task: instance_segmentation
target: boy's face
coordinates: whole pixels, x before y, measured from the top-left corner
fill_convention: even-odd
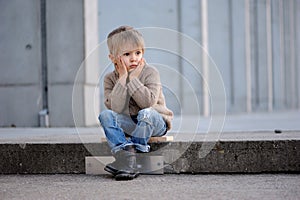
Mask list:
[[[124,63],[128,72],[132,71],[133,70],[139,65],[141,60],[143,56],[143,50],[141,49],[134,49],[132,50],[128,50],[123,52],[120,56]]]
[[[129,72],[133,70],[139,65],[141,60],[143,56],[143,49],[137,48],[126,48],[125,46],[121,52],[120,56],[119,54],[120,59],[122,59],[124,64],[125,64],[127,71]],[[116,62],[115,60],[116,58],[110,55],[111,59],[115,64]]]

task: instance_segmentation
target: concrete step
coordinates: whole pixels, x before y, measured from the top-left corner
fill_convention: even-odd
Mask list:
[[[158,142],[150,144],[152,152],[148,155],[162,155],[164,158],[164,173],[250,173],[273,172],[284,172],[293,173],[300,172],[300,131],[285,131],[279,134],[272,132],[238,132],[224,133],[216,140],[209,140],[203,135],[190,135],[186,133],[174,133],[174,141],[168,142]],[[28,139],[25,141],[15,142],[0,142],[0,173],[4,174],[51,173],[86,173],[86,157],[111,156],[110,149],[106,142],[63,142],[32,142]]]

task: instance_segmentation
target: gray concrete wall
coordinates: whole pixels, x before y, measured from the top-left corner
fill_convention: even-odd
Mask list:
[[[177,115],[190,114],[209,115],[212,108],[220,108],[226,99],[226,111],[230,113],[251,112],[263,112],[300,109],[300,83],[298,79],[300,72],[299,65],[300,29],[299,22],[300,0],[285,1],[279,0],[201,0],[180,1],[176,0],[158,1],[131,1],[130,6],[122,1],[86,0],[56,0],[46,1],[46,38],[43,40],[41,19],[41,1],[35,0],[22,1],[18,0],[0,0],[0,52],[0,126],[39,126],[39,111],[46,107],[49,111],[50,126],[85,126],[96,125],[99,110],[104,109],[102,83],[103,73],[113,69],[107,57],[107,49],[103,48],[106,36],[115,27],[126,24],[139,28],[148,27],[158,27],[164,30],[178,31],[186,36],[170,37],[149,31],[142,30],[148,47],[160,46],[165,49],[148,48],[145,55],[147,62],[155,64],[159,68],[168,105]],[[211,67],[215,62],[223,79],[226,96],[220,91],[216,91],[216,105],[211,105],[211,97],[205,81],[214,85],[215,81]],[[47,82],[45,91],[45,80],[42,75],[43,53],[46,52]],[[201,45],[212,56],[210,61],[201,48],[194,48],[191,42]],[[98,85],[100,85],[100,99],[98,95]],[[46,41],[46,49],[43,42]]]
[[[92,110],[94,109],[99,110],[99,106],[93,106],[99,104],[98,97],[91,107],[89,99],[94,99],[95,92],[93,88],[97,87],[98,75],[99,68],[97,60],[94,56],[87,62],[83,62],[98,44],[97,1],[73,0],[57,0],[45,1],[45,22],[46,38],[41,37],[42,27],[41,6],[43,1],[35,0],[26,1],[18,0],[10,1],[0,0],[0,20],[1,25],[0,36],[1,41],[0,45],[1,53],[0,58],[1,62],[0,85],[0,126],[39,126],[39,111],[46,107],[49,112],[49,122],[50,126],[75,126],[75,121],[78,126],[97,125],[97,117]],[[45,64],[47,69],[47,89],[44,90],[42,78],[42,52],[46,52]],[[73,101],[73,85],[78,85],[76,96],[76,101]],[[43,92],[46,92],[48,105],[43,105],[44,99]],[[73,119],[73,108],[77,110],[76,120]],[[45,43],[41,43],[45,38]]]
[[[101,25],[99,31],[100,41],[104,41],[107,34],[114,28],[120,25],[127,24],[138,28],[151,27],[166,28],[178,31],[188,36],[207,50],[211,58],[220,71],[226,91],[226,110],[230,113],[253,112],[266,112],[299,109],[300,100],[299,95],[300,84],[297,79],[300,70],[299,59],[299,40],[300,36],[299,27],[299,0],[284,1],[280,0],[199,0],[181,1],[176,0],[160,1],[132,1],[130,6],[126,8],[126,12],[135,14],[124,14],[125,3],[121,1],[111,1],[99,0],[99,21]],[[146,42],[155,40],[159,43],[168,42],[170,46],[177,44],[181,55],[176,55],[151,49],[150,53],[146,51],[147,61],[171,68],[181,74],[192,87],[186,87],[181,79],[170,78],[170,70],[161,70],[162,81],[168,90],[166,95],[169,106],[177,114],[184,112],[188,114],[195,114],[199,113],[192,104],[191,99],[195,99],[199,105],[200,114],[210,114],[212,107],[218,107],[218,105],[211,105],[211,98],[202,79],[214,82],[215,77],[210,74],[205,75],[203,61],[206,56],[202,54],[202,50],[192,48],[180,38],[173,40],[169,38],[146,35]],[[191,55],[190,61],[200,67],[201,74],[194,70],[192,64],[179,57],[185,54]],[[224,95],[220,91],[217,95],[220,99],[214,104],[224,104],[220,95]],[[210,71],[211,61],[206,68]]]
[[[73,122],[73,117],[65,117],[72,113],[72,92],[74,81],[77,71],[84,59],[84,36],[83,1],[78,0],[74,1],[63,1],[56,0],[47,2],[47,42],[49,86],[49,109],[51,117],[50,122],[52,124],[56,124],[60,126],[72,126]]]
[[[38,126],[38,113],[42,108],[41,75],[41,43],[40,22],[39,18],[40,14],[40,5],[38,0],[25,1],[15,0],[10,1],[0,0],[0,22],[1,26],[0,33],[0,62],[0,106],[0,126]]]

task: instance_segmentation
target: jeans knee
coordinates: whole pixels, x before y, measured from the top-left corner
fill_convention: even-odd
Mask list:
[[[151,108],[145,108],[147,109],[143,109],[138,112],[138,121],[143,121],[151,124],[152,120],[153,112],[155,112],[155,110]]]
[[[141,114],[150,114],[155,111],[153,108],[150,107],[148,108],[143,109],[138,112],[139,116]]]
[[[114,112],[111,110],[105,110],[101,112],[98,118],[99,120],[102,125],[102,126],[109,122],[114,121],[112,120],[114,117]]]

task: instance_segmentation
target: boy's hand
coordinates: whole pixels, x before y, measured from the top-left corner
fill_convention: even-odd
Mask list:
[[[118,57],[115,64],[115,67],[119,75],[119,81],[124,87],[126,84],[126,80],[128,76],[128,73],[125,65],[123,61],[120,57]]]
[[[138,77],[143,69],[145,65],[145,61],[143,57],[139,63],[139,65],[135,68],[137,69],[135,69],[131,72],[129,76],[129,80],[131,80],[135,78],[139,78]]]
[[[115,66],[118,73],[119,73],[119,77],[126,76],[127,79],[127,75],[128,75],[126,67],[123,61],[119,56],[116,60]]]

